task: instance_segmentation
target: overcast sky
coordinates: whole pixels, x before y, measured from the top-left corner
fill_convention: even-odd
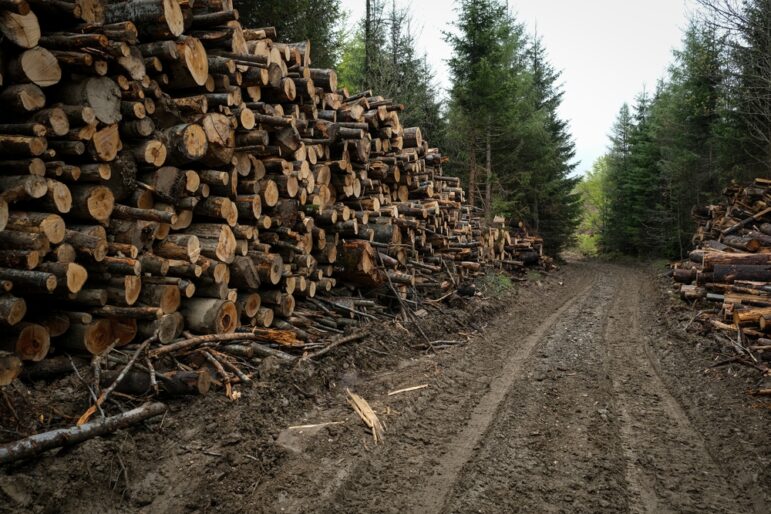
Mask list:
[[[561,115],[570,122],[577,145],[577,157],[581,162],[577,171],[583,172],[589,169],[596,158],[604,153],[608,144],[607,134],[623,101],[631,102],[644,86],[653,91],[658,79],[663,76],[671,60],[672,50],[679,45],[691,3],[684,0],[510,0],[510,8],[531,33],[537,32],[543,39],[553,65],[563,72],[565,95]],[[427,53],[440,85],[445,89],[450,85],[445,61],[450,57],[450,49],[443,39],[442,30],[451,30],[456,16],[453,0],[396,0],[397,5],[411,8],[419,38],[419,50]],[[342,0],[343,7],[349,11],[351,25],[362,19],[365,9],[365,0]]]

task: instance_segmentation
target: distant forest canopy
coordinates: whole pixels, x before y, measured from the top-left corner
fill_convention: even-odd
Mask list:
[[[312,40],[313,67],[336,67],[341,83],[352,93],[368,89],[407,106],[401,117],[404,126],[422,126],[432,146],[439,146],[450,159],[447,172],[464,178],[471,202],[488,216],[505,215],[514,225],[522,221],[544,237],[548,252],[555,255],[572,242],[581,212],[581,196],[576,190],[574,143],[566,122],[557,115],[563,96],[559,72],[550,65],[543,43],[528,32],[511,14],[504,0],[456,0],[456,22],[444,35],[453,52],[449,62],[451,86],[446,95],[439,91],[432,68],[416,46],[417,32],[427,20],[413,20],[408,9],[397,7],[395,0],[362,0],[367,11],[363,20],[346,20],[340,0],[235,0],[240,16],[251,26],[275,26],[282,41]]]
[[[687,254],[695,226],[691,217],[691,208],[718,200],[725,185],[732,180],[745,181],[757,177],[771,177],[771,0],[698,0],[699,8],[684,33],[681,46],[674,54],[670,69],[653,90],[639,92],[632,105],[623,105],[611,130],[609,152],[598,161],[579,189],[584,203],[584,217],[579,233],[582,249],[644,256],[661,255],[680,258]]]

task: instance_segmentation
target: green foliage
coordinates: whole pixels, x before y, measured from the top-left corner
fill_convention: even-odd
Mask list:
[[[581,182],[576,186],[575,191],[581,198],[582,215],[577,231],[577,249],[585,256],[595,256],[599,254],[607,215],[608,203],[605,191],[610,163],[610,156],[603,156],[594,163],[592,170],[588,172]]]
[[[507,274],[501,273],[486,273],[480,281],[479,287],[485,294],[497,296],[502,294],[512,289],[514,285],[511,279]]]
[[[580,196],[573,191],[579,179],[573,178],[575,149],[567,124],[556,115],[563,95],[559,81],[561,76],[548,62],[545,49],[540,41],[528,38],[522,26],[509,13],[505,4],[498,0],[461,0],[457,6],[458,19],[454,32],[445,35],[453,50],[449,65],[453,81],[448,116],[452,130],[448,132],[448,147],[451,152],[451,172],[466,179],[472,204],[482,206],[488,219],[494,214],[506,215],[515,224],[521,220],[544,237],[546,250],[554,256],[571,241],[580,213]]]
[[[337,64],[344,34],[342,31],[344,14],[339,0],[235,0],[234,5],[238,9],[243,26],[250,27],[264,27],[271,26],[277,29],[279,39],[283,42],[297,42],[307,40],[311,41],[313,67],[324,68],[333,67]]]
[[[607,173],[602,187],[605,209],[601,234],[601,246],[604,251],[636,256],[664,255],[668,257],[682,257],[688,252],[694,228],[690,214],[693,207],[715,200],[727,182],[733,179],[747,179],[758,174],[768,174],[768,166],[757,168],[766,157],[750,127],[762,125],[755,113],[744,112],[742,105],[747,105],[746,82],[736,70],[746,64],[738,61],[737,48],[711,24],[692,22],[684,34],[682,48],[674,52],[674,61],[665,80],[661,81],[652,97],[645,93],[639,95],[633,110],[624,104],[611,133],[611,143],[607,157]],[[766,29],[771,29],[771,15],[764,21]],[[771,73],[765,73],[766,80],[771,80]],[[764,121],[769,127],[770,117]]]
[[[440,145],[444,130],[444,121],[441,110],[440,94],[434,83],[434,75],[424,56],[418,55],[416,51],[415,35],[412,31],[409,11],[396,8],[394,1],[387,10],[383,0],[372,0],[369,24],[369,43],[365,27],[368,21],[363,19],[362,26],[344,43],[338,74],[340,84],[353,92],[371,89],[375,94],[398,101],[406,107],[400,114],[400,121],[404,127],[420,126],[432,145]]]

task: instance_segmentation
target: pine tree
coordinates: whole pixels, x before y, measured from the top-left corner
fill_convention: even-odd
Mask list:
[[[464,154],[468,171],[468,186],[472,207],[481,197],[486,219],[491,219],[493,208],[493,190],[494,174],[502,175],[506,170],[494,167],[494,147],[501,146],[504,141],[506,147],[512,148],[511,141],[514,130],[511,123],[517,119],[516,104],[521,97],[518,90],[523,69],[522,61],[524,44],[522,27],[514,22],[504,5],[498,0],[461,0],[456,10],[458,14],[457,33],[446,33],[446,39],[454,50],[449,65],[453,82],[450,107],[454,110],[453,118],[459,121],[464,130],[457,143],[465,147]],[[478,179],[481,171],[483,181]]]
[[[530,223],[544,238],[546,246],[555,254],[571,241],[579,220],[580,208],[580,196],[573,192],[580,179],[576,177],[571,177],[576,167],[575,159],[575,144],[569,131],[568,123],[559,117],[558,112],[564,94],[559,83],[561,73],[555,70],[546,59],[546,51],[540,39],[535,39],[528,51],[529,69],[532,76],[533,97],[535,102],[536,114],[543,119],[546,140],[536,147],[543,153],[537,162],[537,173],[532,174],[530,182],[527,187],[532,204],[529,219]]]
[[[629,243],[630,239],[633,234],[631,217],[628,207],[632,194],[630,182],[632,135],[634,128],[633,121],[629,105],[625,103],[620,110],[610,136],[611,144],[608,155],[608,172],[606,193],[608,200],[607,222],[602,240],[603,249],[608,252],[631,253],[633,248]]]

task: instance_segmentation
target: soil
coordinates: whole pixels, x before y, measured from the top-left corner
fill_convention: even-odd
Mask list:
[[[375,324],[367,341],[341,347],[324,359],[288,370],[266,360],[259,366],[257,387],[242,389],[243,396],[235,403],[216,390],[202,398],[170,401],[170,412],[162,419],[9,467],[0,471],[0,512],[557,512],[768,512],[771,490],[771,402],[748,394],[759,378],[757,371],[734,365],[711,367],[728,353],[718,341],[698,333],[699,326],[689,322],[694,314],[673,299],[666,280],[650,267],[574,261],[559,271],[516,286],[512,291],[461,302],[439,314],[432,307],[421,323],[429,338],[464,342],[436,352],[422,350],[423,341],[412,325]],[[346,401],[347,388],[365,398],[387,428],[380,446]],[[68,391],[75,383],[30,386],[18,418],[53,415],[39,397],[50,390]],[[60,415],[78,413],[88,399],[75,396],[72,406],[59,406]],[[423,385],[427,387],[393,395],[387,393]]]

